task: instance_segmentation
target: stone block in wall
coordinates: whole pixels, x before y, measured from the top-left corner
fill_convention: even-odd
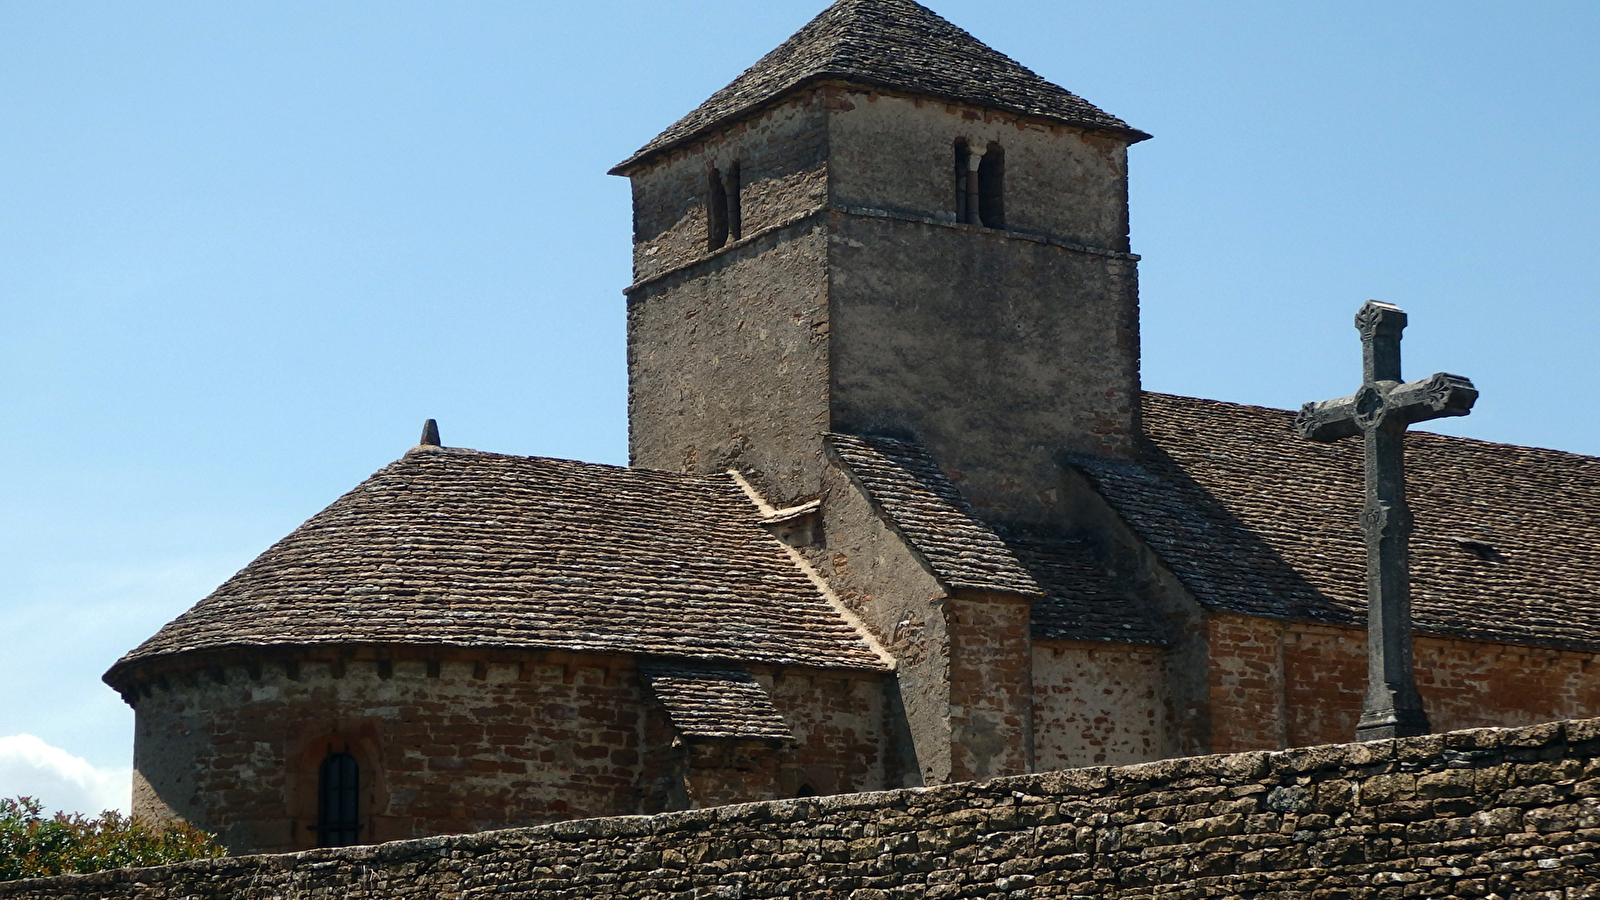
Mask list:
[[[0,900],[59,900],[86,896],[118,900],[361,896],[370,900],[494,895],[529,900],[577,896],[601,898],[800,897],[1083,897],[1186,900],[1247,896],[1358,900],[1419,897],[1582,898],[1600,896],[1600,743],[1595,722],[1572,723],[1275,753],[1201,757],[1118,768],[1097,768],[895,791],[749,804],[652,816],[579,820],[532,828],[345,849],[203,861],[175,866],[0,884]]]

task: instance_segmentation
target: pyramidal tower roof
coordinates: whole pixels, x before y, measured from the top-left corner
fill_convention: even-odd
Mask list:
[[[787,40],[611,171],[617,174],[665,148],[694,138],[789,91],[815,81],[837,79],[902,90],[1059,121],[1091,129],[1117,131],[1136,141],[1150,136],[1041,77],[1014,60],[988,46],[914,0],[838,0]]]

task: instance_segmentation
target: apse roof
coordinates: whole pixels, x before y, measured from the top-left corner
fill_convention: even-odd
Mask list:
[[[698,136],[808,83],[836,79],[931,96],[1053,120],[1089,129],[1119,132],[1137,142],[1150,136],[1045,79],[912,0],[838,0],[791,37],[611,171],[617,175],[654,153]]]
[[[670,657],[868,669],[886,667],[858,632],[841,618],[776,539],[759,525],[759,512],[729,476],[700,477],[553,459],[504,455],[452,448],[418,447],[321,511],[118,662],[107,678],[153,657],[220,648],[372,643],[625,652]]]

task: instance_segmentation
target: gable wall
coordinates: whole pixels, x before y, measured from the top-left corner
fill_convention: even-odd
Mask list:
[[[1220,752],[1332,743],[1353,738],[1366,683],[1366,631],[1361,629],[1290,622],[1214,613],[1207,622],[1210,642],[1213,750]],[[1600,654],[1418,635],[1414,637],[1417,683],[1434,731],[1495,726],[1516,726],[1538,722],[1600,715]]]
[[[948,718],[950,702],[950,640],[944,614],[945,590],[904,538],[891,528],[867,495],[836,462],[825,469],[823,477],[823,525],[811,542],[797,547],[842,605],[851,611],[895,659],[897,668],[889,680],[894,698],[886,711],[885,738],[890,748],[885,786],[902,787],[950,781],[951,743]]]

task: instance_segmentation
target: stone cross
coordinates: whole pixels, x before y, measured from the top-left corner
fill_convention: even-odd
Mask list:
[[[1368,687],[1356,736],[1361,741],[1426,734],[1430,729],[1414,681],[1407,549],[1413,523],[1405,497],[1403,446],[1405,428],[1413,423],[1469,413],[1479,394],[1468,378],[1441,373],[1420,381],[1401,383],[1400,340],[1408,317],[1399,307],[1368,300],[1355,317],[1363,346],[1363,384],[1354,396],[1306,404],[1297,415],[1296,427],[1302,438],[1325,442],[1361,434],[1364,440],[1365,502],[1361,517],[1367,552],[1368,636]]]

